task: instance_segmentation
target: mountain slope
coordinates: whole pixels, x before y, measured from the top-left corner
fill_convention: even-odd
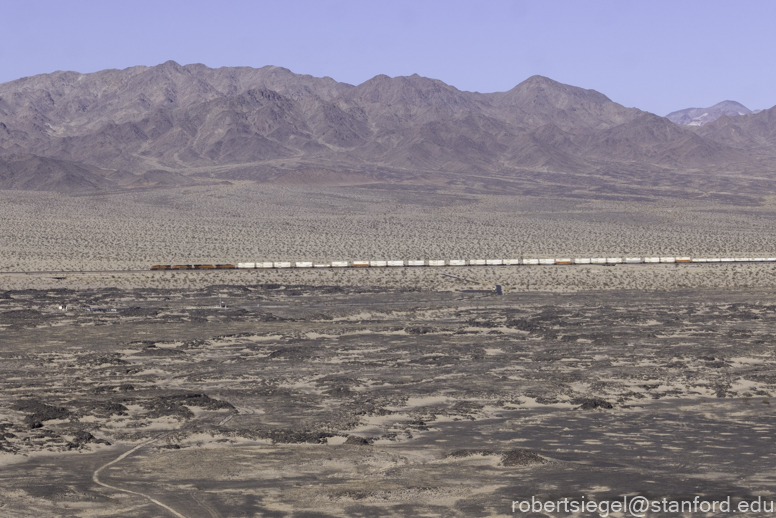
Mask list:
[[[0,85],[0,158],[5,158],[3,188],[47,188],[67,191],[70,180],[77,190],[112,187],[118,171],[132,176],[116,185],[183,185],[180,175],[252,178],[279,178],[286,171],[369,171],[378,168],[395,171],[394,178],[412,178],[420,172],[498,174],[504,170],[589,174],[603,168],[627,170],[637,162],[656,168],[699,169],[739,167],[744,147],[762,157],[775,154],[776,136],[770,112],[721,119],[697,128],[672,124],[668,119],[617,104],[599,92],[562,84],[541,76],[533,76],[506,92],[484,94],[461,91],[440,81],[415,75],[404,77],[377,76],[356,86],[294,73],[280,67],[211,69],[202,65],[180,65],[170,61],[155,67],[137,67],[86,74],[63,72],[25,78]],[[328,177],[344,181],[335,173],[316,178],[318,184]],[[301,175],[284,176],[299,183]]]

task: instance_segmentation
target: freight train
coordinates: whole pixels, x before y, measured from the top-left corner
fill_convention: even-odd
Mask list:
[[[157,265],[151,266],[151,270],[200,270],[313,268],[340,268],[413,267],[469,266],[538,265],[604,265],[611,266],[621,264],[675,264],[698,263],[747,263],[776,262],[776,257],[725,257],[721,258],[678,256],[663,256],[659,257],[601,257],[579,258],[547,258],[440,260],[388,260],[313,262],[309,261],[241,262],[230,264]]]

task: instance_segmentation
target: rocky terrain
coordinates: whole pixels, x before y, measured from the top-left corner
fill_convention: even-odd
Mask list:
[[[700,181],[722,175],[734,183],[745,178],[770,178],[776,153],[772,110],[736,117],[723,117],[698,129],[672,123],[669,119],[618,104],[602,94],[534,75],[507,92],[488,93],[464,92],[442,82],[417,75],[391,78],[382,74],[356,86],[294,73],[280,67],[211,69],[199,64],[182,66],[170,61],[161,65],[91,73],[60,72],[20,79],[0,85],[0,189],[15,189],[81,192],[175,186],[219,180],[246,180],[258,182],[341,184],[413,182],[449,182],[451,174],[479,175],[493,186],[504,178],[521,182],[538,177],[550,181],[558,174],[573,175],[572,183],[595,183],[601,175],[622,174],[637,182],[646,176],[657,186],[668,187],[676,174],[689,174]],[[729,113],[727,104],[717,111]]]
[[[549,499],[579,494],[598,499],[636,493],[656,498],[693,495],[772,498],[773,393],[776,388],[774,318],[776,303],[770,290],[689,290],[648,294],[642,291],[590,291],[578,294],[514,293],[499,297],[407,289],[273,284],[239,284],[196,289],[70,290],[16,290],[1,292],[0,318],[4,324],[0,389],[0,509],[5,516],[389,516],[510,516],[512,500],[532,495]],[[95,311],[56,308],[75,299],[89,304]]]

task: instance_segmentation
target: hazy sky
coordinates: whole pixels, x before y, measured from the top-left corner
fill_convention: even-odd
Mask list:
[[[486,0],[482,1],[325,1],[228,1],[149,1],[7,0],[0,11],[3,21],[0,42],[0,82],[61,69],[85,72],[139,65],[155,65],[171,59],[183,64],[203,63],[211,67],[279,65],[296,72],[329,77],[355,85],[381,73],[391,76],[417,74],[442,80],[462,90],[487,92],[508,90],[531,75],[539,74],[580,87],[597,89],[617,102],[661,114],[687,107],[704,107],[726,99],[736,100],[753,109],[776,105],[776,1],[655,0],[635,1]]]

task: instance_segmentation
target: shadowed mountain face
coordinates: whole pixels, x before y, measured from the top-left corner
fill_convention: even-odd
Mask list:
[[[349,179],[381,171],[397,181],[432,175],[473,173],[484,175],[555,173],[595,174],[603,170],[703,170],[738,167],[743,157],[757,157],[759,165],[774,155],[776,127],[771,111],[731,118],[725,116],[700,128],[685,127],[637,109],[623,107],[598,92],[561,84],[540,76],[531,77],[509,91],[489,94],[463,92],[440,81],[417,76],[391,78],[382,74],[356,86],[294,73],[280,67],[211,69],[202,65],[181,66],[171,61],[161,65],[84,74],[62,72],[26,78],[0,85],[0,188],[75,191],[131,187],[184,185],[200,176],[274,181],[292,171],[343,171]],[[302,173],[293,173],[294,182],[304,182]],[[337,183],[344,181],[340,173],[331,174]],[[726,104],[719,113],[729,113]]]

